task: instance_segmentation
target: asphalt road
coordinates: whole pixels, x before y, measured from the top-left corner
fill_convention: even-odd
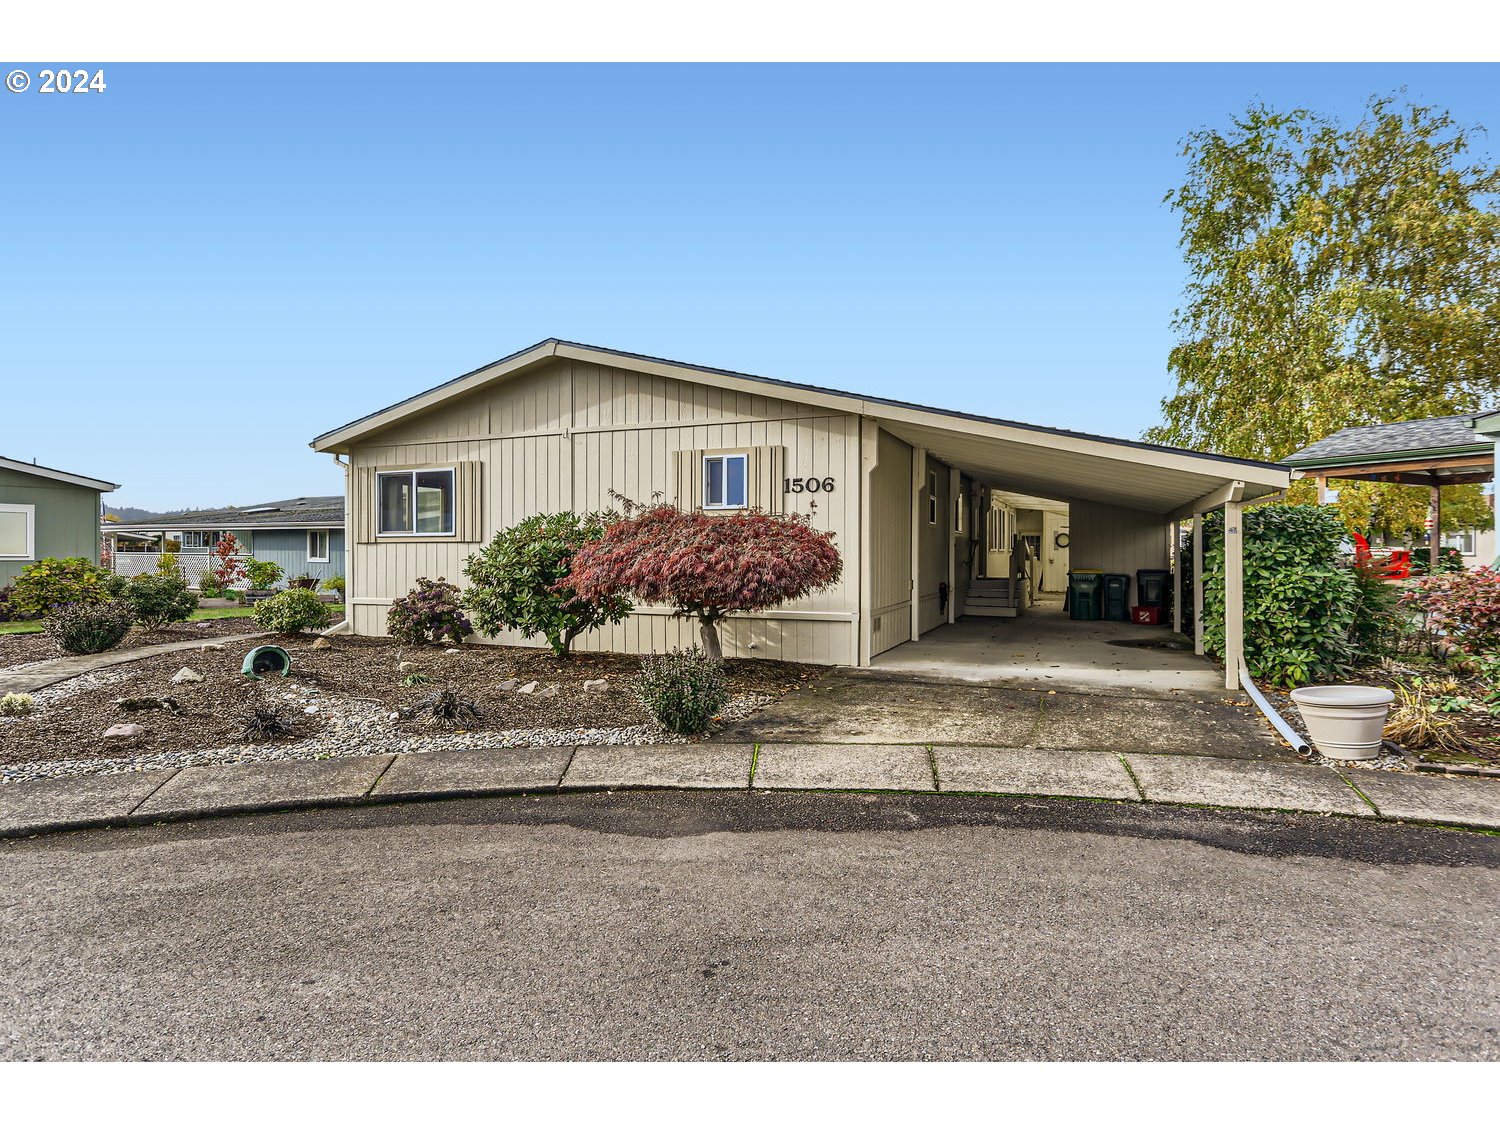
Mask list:
[[[552,796],[242,818],[0,843],[0,1057],[245,1059],[948,1058],[1029,1059],[1500,1058],[1500,837],[1311,817],[1216,813],[1043,800],[692,793]]]

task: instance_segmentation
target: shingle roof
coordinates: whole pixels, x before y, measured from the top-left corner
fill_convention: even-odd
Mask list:
[[[1396,455],[1414,455],[1432,452],[1463,450],[1471,445],[1476,453],[1493,448],[1491,441],[1475,433],[1469,423],[1489,412],[1345,428],[1284,458],[1283,464],[1304,467],[1310,464],[1347,463],[1359,457],[1386,458]]]
[[[179,529],[201,527],[231,529],[237,528],[307,526],[342,526],[344,519],[344,498],[340,496],[297,497],[296,498],[235,507],[181,513],[125,522],[113,526],[120,529],[148,528]]]

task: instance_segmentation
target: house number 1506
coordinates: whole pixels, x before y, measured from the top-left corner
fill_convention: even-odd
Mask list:
[[[788,493],[802,493],[833,492],[835,485],[835,478],[831,477],[820,478],[784,478],[784,491]]]

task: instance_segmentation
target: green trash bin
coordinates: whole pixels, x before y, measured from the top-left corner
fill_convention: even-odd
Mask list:
[[[1109,573],[1102,575],[1102,619],[1110,621],[1129,621],[1130,576],[1126,574]]]
[[[1100,615],[1100,598],[1103,573],[1096,570],[1069,570],[1068,604],[1071,620],[1098,620]]]

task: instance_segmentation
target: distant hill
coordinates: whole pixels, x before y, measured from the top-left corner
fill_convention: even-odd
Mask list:
[[[104,514],[118,517],[121,522],[132,522],[155,517],[161,515],[177,514],[177,512],[156,512],[134,507],[119,507],[104,505]]]

